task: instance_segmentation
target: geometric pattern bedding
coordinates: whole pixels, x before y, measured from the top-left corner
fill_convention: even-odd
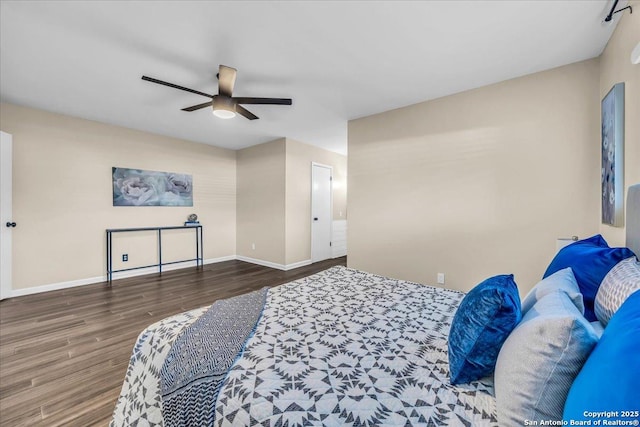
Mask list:
[[[215,404],[216,426],[344,426],[397,426],[416,425],[439,426],[497,426],[495,402],[492,378],[453,387],[449,382],[447,336],[453,316],[464,294],[458,292],[392,279],[342,267],[334,267],[318,274],[270,289],[262,316],[253,335],[225,379]],[[149,373],[162,367],[161,356],[147,355],[131,359],[138,367],[129,369],[114,415],[113,425],[162,425],[162,421],[145,413],[158,414],[161,402],[153,393],[137,394],[130,391],[154,380]],[[151,334],[170,326],[180,329],[201,311],[191,312],[160,326],[152,326]],[[156,340],[175,339],[177,332]],[[140,338],[150,339],[143,333]]]
[[[255,328],[265,305],[268,287],[262,289],[218,301],[212,304],[207,311],[188,327],[183,330],[173,343],[160,372],[162,399],[162,413],[165,425],[214,425],[215,415],[215,407],[211,403],[217,401],[217,396],[229,370]]]
[[[170,350],[172,344],[183,329],[197,320],[210,307],[204,307],[166,318],[149,326],[140,334],[134,347],[120,395],[118,399],[110,426],[135,426],[139,427],[156,426],[163,426],[160,383],[160,374],[164,361]]]

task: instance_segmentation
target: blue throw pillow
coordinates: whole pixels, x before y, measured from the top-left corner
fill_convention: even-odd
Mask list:
[[[471,382],[491,374],[494,370],[499,351],[507,337],[521,319],[521,304],[517,286],[512,275],[499,275],[488,279],[473,288],[462,300],[452,322],[448,341],[449,355],[450,378],[451,384],[459,384]]]
[[[594,311],[594,301],[599,287],[604,278],[611,269],[621,261],[635,255],[629,248],[611,248],[600,234],[587,239],[581,240],[571,244],[561,249],[554,258],[544,274],[543,279],[554,273],[567,267],[571,267],[583,296],[585,309],[585,317],[590,321],[597,321]]]
[[[597,420],[615,422],[619,420],[631,422],[640,419],[640,412],[638,388],[640,380],[640,290],[630,295],[610,320],[600,340],[587,360],[571,387],[565,404],[563,417],[569,424],[571,420],[587,420],[593,423]]]

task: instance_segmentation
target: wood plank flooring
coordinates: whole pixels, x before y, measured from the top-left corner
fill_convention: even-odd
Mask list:
[[[114,281],[111,288],[104,283],[14,298],[0,302],[0,426],[107,426],[121,388],[133,345],[139,333],[148,325],[168,316],[213,303],[217,299],[226,298],[266,286],[273,286],[295,280],[336,265],[346,265],[346,257],[317,263],[286,272],[239,261],[231,261],[207,265],[200,269],[191,268]]]

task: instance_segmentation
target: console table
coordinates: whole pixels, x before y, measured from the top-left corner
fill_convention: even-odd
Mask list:
[[[152,227],[130,228],[110,229],[106,229],[106,254],[107,280],[111,285],[113,273],[152,267],[158,267],[160,275],[162,272],[162,266],[166,265],[192,261],[196,261],[196,267],[203,266],[203,225],[194,225],[192,226],[174,226]],[[113,270],[112,243],[112,237],[114,233],[135,232],[140,231],[153,231],[157,232],[157,241],[158,263],[142,266],[116,270]],[[167,262],[162,262],[162,230],[174,230],[176,229],[193,229],[195,233],[195,240],[196,258]]]

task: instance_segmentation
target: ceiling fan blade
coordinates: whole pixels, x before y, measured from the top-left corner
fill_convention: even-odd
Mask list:
[[[245,97],[233,97],[232,99],[238,104],[258,104],[281,105],[292,105],[292,99],[288,98],[267,98]]]
[[[234,87],[236,78],[237,70],[233,68],[224,65],[220,65],[219,68],[218,78],[219,80],[219,94],[224,96],[231,97]]]
[[[153,78],[146,76],[142,76],[142,79],[151,82],[163,85],[181,90],[200,95],[211,98],[213,98],[213,95],[211,95],[195,90],[191,89],[171,83],[163,81]]]
[[[250,120],[254,120],[259,118],[258,117],[246,109],[239,105],[236,105],[236,112],[241,115]]]
[[[210,102],[200,104],[185,108],[182,109],[182,111],[187,111],[189,112],[194,111],[207,107],[212,106],[213,102],[214,101],[210,101]]]

